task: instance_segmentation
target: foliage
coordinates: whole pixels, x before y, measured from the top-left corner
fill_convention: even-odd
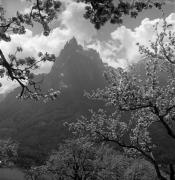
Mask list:
[[[124,179],[127,180],[156,180],[157,178],[154,168],[149,162],[142,159],[138,159],[138,160],[133,161],[130,166],[126,169],[124,176]]]
[[[32,167],[31,169],[27,170],[26,169],[25,179],[28,180],[38,180],[42,177],[47,173],[47,169],[46,166],[41,166],[37,167]]]
[[[141,11],[155,7],[159,9],[161,9],[163,4],[164,4],[163,1],[157,0],[132,0],[120,0],[116,1],[112,0],[95,0],[97,1],[91,0],[77,0],[79,3],[79,1],[87,3],[88,5],[86,8],[86,12],[84,16],[85,18],[90,20],[90,22],[94,24],[96,29],[100,29],[106,22],[109,22],[113,24],[122,24],[123,20],[123,15],[127,15],[131,17],[132,18],[136,18]]]
[[[5,166],[5,167],[10,165],[10,163],[14,164],[16,160],[17,156],[17,154],[18,144],[9,139],[7,140],[1,140],[0,143],[0,166]]]
[[[166,179],[162,174],[155,158],[153,154],[154,146],[151,141],[148,129],[154,122],[159,121],[164,127],[172,138],[175,138],[173,129],[174,123],[174,72],[174,34],[165,32],[169,26],[165,23],[163,29],[163,33],[158,34],[156,42],[151,44],[151,50],[140,45],[140,51],[148,58],[146,80],[142,80],[133,76],[129,73],[120,69],[115,70],[110,68],[107,77],[110,83],[106,89],[95,92],[91,97],[104,100],[109,105],[115,107],[115,112],[109,116],[105,111],[101,110],[97,113],[92,113],[91,120],[85,119],[81,120],[77,123],[72,125],[79,133],[83,134],[88,132],[90,137],[94,140],[112,142],[124,148],[125,152],[133,157],[143,156],[151,162],[157,172],[157,176],[161,179]],[[118,165],[116,166],[117,161],[112,161],[114,153],[103,152],[101,148],[98,152],[88,140],[86,144],[82,138],[66,144],[60,147],[59,151],[53,155],[46,166],[31,169],[31,174],[38,176],[44,172],[48,172],[57,175],[60,179],[71,178],[98,179],[102,178],[109,179],[115,179],[119,174],[115,174],[113,170],[117,171]],[[37,69],[40,62],[55,61],[55,56],[47,53],[43,54],[42,52],[38,52],[38,58],[30,57],[20,58],[19,54],[23,51],[21,47],[17,47],[15,54],[9,54],[8,59],[0,49],[0,77],[8,76],[13,81],[17,81],[21,87],[20,98],[30,98],[38,100],[42,97],[54,99],[61,92],[52,90],[48,91],[48,94],[44,95],[41,91],[39,84],[35,80],[33,72]],[[27,26],[32,26],[37,22],[43,26],[44,35],[48,36],[50,32],[49,23],[57,17],[57,14],[60,10],[61,2],[54,0],[29,0],[32,4],[30,12],[25,14],[18,12],[15,17],[7,18],[3,7],[0,7],[0,40],[9,42],[12,34],[24,34]],[[154,7],[161,9],[162,4],[158,1],[132,1],[132,3],[120,0],[115,6],[113,0],[101,0],[95,1],[90,0],[80,1],[87,3],[85,18],[89,19],[95,26],[98,29],[107,22],[122,24],[123,15],[129,15],[135,18],[142,10]],[[164,70],[168,73],[169,79],[165,87],[160,86],[157,76],[158,72]],[[123,122],[121,118],[124,112],[129,112],[132,114],[131,119],[127,122]],[[7,157],[9,146],[6,144],[2,146],[2,158]],[[129,142],[125,142],[126,136],[129,136]],[[164,42],[165,38],[168,38],[168,42]],[[123,167],[120,163],[120,168]],[[106,153],[108,154],[105,158]]]
[[[126,157],[115,151],[107,146],[101,145],[103,146],[95,146],[91,143],[85,138],[81,138],[79,139],[75,139],[67,141],[59,147],[58,151],[53,152],[48,160],[45,165],[38,167],[33,167],[27,172],[28,176],[32,174],[33,176],[40,177],[47,174],[57,179],[76,179],[87,180],[94,179],[99,180],[103,179],[107,180],[108,179],[112,180],[118,178],[122,180],[125,169],[129,166],[129,161]]]
[[[16,47],[16,53],[10,54],[6,57],[0,48],[0,77],[8,76],[12,81],[18,82],[21,87],[21,91],[18,97],[27,98],[31,98],[37,100],[43,97],[47,99],[51,98],[52,99],[59,95],[60,91],[54,91],[52,90],[45,94],[42,93],[39,84],[34,77],[34,70],[39,68],[39,63],[48,61],[55,62],[55,55],[46,53],[38,52],[38,58],[28,57],[20,58],[19,52],[20,54],[24,50],[20,47]],[[17,10],[16,16],[8,18],[5,13],[5,10],[1,5],[0,10],[0,40],[8,42],[11,41],[11,34],[25,34],[27,25],[33,27],[34,23],[40,23],[43,27],[43,35],[48,36],[50,32],[49,23],[57,17],[57,14],[60,10],[61,2],[54,0],[44,0],[46,1],[38,0],[32,1],[28,0],[31,4],[31,11],[28,13],[22,13]]]
[[[28,180],[32,179],[32,178],[36,180],[42,177],[49,177],[55,179],[67,180],[71,179],[75,180],[114,180],[118,179],[123,180],[156,180],[156,173],[153,167],[149,162],[142,159],[137,159],[129,158],[114,149],[113,148],[103,144],[96,145],[90,142],[89,143],[87,138],[76,139],[68,140],[63,144],[59,147],[58,151],[53,152],[48,160],[44,166],[33,167],[25,173]]]
[[[157,35],[156,41],[151,43],[150,47],[146,47],[139,45],[139,49],[145,60],[145,73],[143,77],[141,77],[133,71],[133,67],[127,71],[120,68],[116,69],[108,67],[107,73],[105,75],[109,83],[108,87],[102,90],[98,90],[91,94],[87,94],[90,98],[102,100],[112,109],[114,109],[113,113],[108,113],[104,110],[101,109],[97,112],[92,112],[92,115],[90,119],[83,117],[76,123],[71,123],[69,128],[72,128],[81,136],[88,134],[93,141],[99,141],[112,142],[123,148],[123,149],[129,156],[136,157],[145,157],[154,167],[159,179],[166,179],[162,173],[158,162],[154,155],[155,146],[152,142],[150,135],[149,128],[156,123],[160,123],[168,134],[170,138],[175,139],[174,129],[175,107],[175,86],[174,75],[175,65],[174,61],[175,49],[175,32],[172,31],[172,25],[167,24],[165,20],[162,29],[158,28],[158,23],[155,27]],[[174,169],[172,165],[170,171],[170,178],[174,179]],[[162,72],[166,78],[166,83],[162,84],[161,80]],[[127,115],[128,120],[123,121],[123,115]]]

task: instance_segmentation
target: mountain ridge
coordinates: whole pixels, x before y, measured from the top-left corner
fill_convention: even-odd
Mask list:
[[[53,66],[49,74],[45,74],[41,88],[45,91],[51,88],[56,89],[61,89],[61,95],[54,101],[50,101],[46,104],[42,102],[35,102],[32,100],[21,101],[16,99],[16,95],[18,94],[19,88],[16,89],[8,94],[4,100],[0,104],[0,132],[1,138],[12,137],[21,144],[21,155],[23,158],[27,156],[31,159],[36,159],[40,157],[38,154],[46,154],[52,149],[56,147],[58,143],[68,136],[69,132],[62,124],[66,121],[70,122],[76,120],[81,114],[88,115],[88,109],[97,108],[102,104],[90,100],[83,96],[84,91],[90,91],[99,88],[103,88],[105,85],[105,80],[103,76],[104,66],[99,54],[93,50],[84,50],[77,42],[75,37],[66,44]],[[32,158],[29,156],[35,156]]]

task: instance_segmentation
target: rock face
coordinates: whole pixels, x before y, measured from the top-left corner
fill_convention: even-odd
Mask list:
[[[15,98],[18,93],[19,89],[17,89],[7,95],[5,99],[0,104],[0,132],[1,138],[6,137],[11,137],[17,140],[21,145],[20,151],[21,159],[28,158],[28,161],[32,159],[39,160],[52,149],[61,141],[68,136],[69,133],[63,125],[64,121],[73,121],[81,115],[84,114],[88,115],[88,109],[94,108],[98,108],[100,104],[89,100],[83,96],[84,90],[89,91],[99,88],[103,88],[105,85],[105,80],[103,76],[104,66],[97,52],[93,50],[84,50],[77,42],[75,38],[74,38],[67,43],[54,64],[50,73],[46,75],[43,75],[44,79],[42,85],[42,89],[45,90],[52,88],[56,89],[61,88],[62,94],[57,100],[46,103],[40,102],[35,102],[30,100],[24,101],[20,101]]]

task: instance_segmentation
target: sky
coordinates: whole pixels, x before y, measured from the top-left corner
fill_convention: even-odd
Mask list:
[[[162,12],[155,9],[147,10],[140,14],[136,19],[132,19],[128,17],[124,17],[124,22],[121,26],[117,25],[112,25],[108,23],[103,27],[97,31],[91,23],[83,18],[85,4],[81,3],[77,3],[72,0],[61,0],[65,8],[60,13],[57,20],[51,25],[52,30],[49,36],[47,37],[42,34],[42,30],[41,26],[37,25],[32,29],[28,28],[25,35],[12,35],[12,39],[10,43],[0,41],[0,47],[3,51],[6,57],[7,57],[9,53],[14,53],[17,46],[21,46],[23,49],[23,53],[21,56],[31,56],[37,57],[38,51],[53,53],[58,57],[61,50],[62,50],[66,42],[70,40],[73,36],[77,39],[78,43],[82,45],[85,48],[93,48],[98,51],[103,61],[114,67],[121,67],[126,68],[128,64],[131,64],[135,62],[140,60],[140,55],[138,51],[138,47],[136,45],[137,42],[146,46],[149,46],[149,41],[154,39],[155,35],[153,25],[159,21],[161,25]],[[30,4],[23,0],[0,0],[0,2],[6,10],[6,15],[9,17],[13,16],[18,11],[25,12],[29,10]],[[167,22],[174,24],[173,28],[175,29],[175,0],[169,0],[167,4],[164,7],[164,12]],[[0,80],[3,85],[0,89],[0,93],[6,92],[16,87],[16,83],[12,82],[6,78]],[[52,63],[44,63],[36,73],[48,73],[53,65]]]

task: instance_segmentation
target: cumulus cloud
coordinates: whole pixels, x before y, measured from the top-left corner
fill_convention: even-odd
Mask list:
[[[53,29],[49,36],[43,36],[43,34],[33,35],[32,30],[27,30],[26,34],[22,35],[12,35],[12,41],[8,43],[1,41],[0,44],[0,48],[4,51],[6,58],[9,53],[15,52],[17,46],[21,46],[23,49],[23,56],[32,56],[37,57],[38,51],[54,53],[57,57],[67,41],[71,39],[74,36],[78,41],[82,45],[86,46],[86,48],[93,48],[99,52],[104,62],[105,62],[114,67],[127,67],[127,65],[136,62],[140,59],[140,55],[138,51],[138,47],[136,45],[137,42],[146,46],[149,44],[149,40],[153,40],[155,36],[153,25],[161,19],[151,20],[147,18],[142,21],[140,25],[133,30],[129,29],[124,26],[121,26],[111,33],[111,38],[106,42],[102,42],[96,39],[97,32],[89,21],[83,18],[85,4],[81,3],[77,3],[72,0],[61,0],[63,4],[63,8],[58,20],[59,27]],[[0,89],[0,93],[7,91],[17,84],[12,83],[6,79],[0,79],[3,85]],[[52,63],[43,63],[37,73],[45,73],[49,72],[52,66]],[[166,18],[169,23],[175,24],[175,13],[173,13]]]
[[[0,43],[0,47],[3,51],[6,57],[7,57],[9,53],[13,53],[17,50],[16,49],[17,46],[21,46],[23,49],[21,56],[32,56],[37,57],[38,52],[44,52],[53,53],[57,56],[59,56],[59,54],[62,49],[67,41],[74,37],[75,37],[81,45],[82,43],[83,45],[84,41],[89,41],[93,38],[92,37],[96,35],[96,31],[91,23],[86,20],[82,17],[85,12],[84,6],[86,4],[73,2],[72,0],[66,0],[62,1],[64,8],[59,16],[58,22],[59,21],[60,22],[60,26],[52,30],[52,31],[49,36],[45,37],[42,33],[37,35],[33,35],[32,31],[28,29],[24,35],[12,35],[11,38],[12,39],[10,43],[5,42],[1,41]],[[2,85],[3,84],[2,88],[0,88],[0,93],[4,93],[3,92],[8,90],[8,86],[10,90],[14,84],[15,83],[8,81],[8,83],[6,78],[2,79],[1,78]],[[41,64],[40,69],[35,73],[48,73],[50,70],[53,64],[51,63],[45,63]],[[24,11],[24,12],[28,11],[28,6]]]
[[[125,27],[126,26],[121,26],[111,33],[111,39],[107,42],[99,42],[99,41],[89,45],[87,46],[96,49],[100,54],[104,62],[105,62],[114,67],[121,67],[126,68],[127,66],[140,60],[141,58],[138,48],[137,43],[139,43],[148,47],[149,47],[150,43],[149,41],[154,41],[156,37],[156,35],[154,25],[159,22],[159,26],[158,28],[160,31],[163,24],[163,20],[161,19],[157,19],[151,20],[147,18],[146,18],[144,19],[143,19],[140,25],[133,30],[130,29]],[[175,13],[171,13],[166,19],[167,23],[174,24],[173,29],[175,32]]]
[[[7,58],[9,53],[13,53],[16,51],[16,47],[20,46],[23,48],[23,52],[20,55],[20,57],[32,56],[36,58],[37,58],[38,52],[46,52],[53,53],[58,56],[61,50],[64,46],[67,40],[71,38],[69,31],[64,29],[56,28],[51,33],[48,37],[45,36],[41,34],[42,35],[35,35],[34,37],[32,31],[28,30],[27,30],[25,35],[12,35],[11,37],[12,39],[10,43],[6,42],[0,42],[0,47],[1,49],[4,53],[6,58]],[[16,87],[16,83],[9,81],[11,80],[5,81],[8,79],[6,78],[0,80],[3,86],[0,89],[0,93],[4,93],[3,92],[8,90],[8,86],[10,90],[14,85],[14,89]],[[39,68],[36,73],[38,74],[41,73],[48,73],[50,70],[53,64],[48,62],[49,63],[41,63]]]
[[[79,3],[77,6],[77,3],[73,2],[70,2],[65,11],[63,12],[61,17],[62,23],[65,27],[69,29],[72,35],[81,43],[82,43],[85,41],[87,42],[91,40],[92,37],[96,35],[97,32],[92,24],[87,20],[83,18],[83,16],[85,12],[85,6],[87,6],[83,3]]]

